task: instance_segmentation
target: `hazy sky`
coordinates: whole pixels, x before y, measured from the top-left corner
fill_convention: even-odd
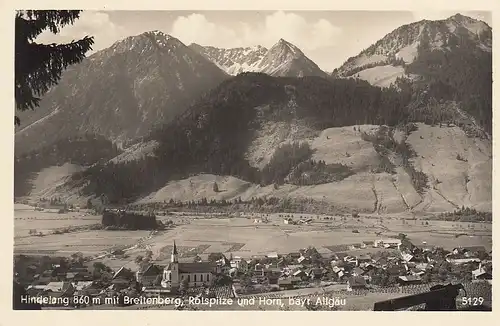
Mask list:
[[[324,70],[330,71],[339,66],[349,57],[355,55],[399,26],[423,19],[444,19],[457,13],[455,12],[365,11],[204,11],[197,12],[176,11],[85,11],[74,25],[63,28],[58,36],[45,32],[37,41],[42,42],[69,41],[88,35],[95,37],[94,52],[108,47],[115,42],[128,36],[140,34],[147,31],[158,30],[171,35],[188,45],[192,42],[224,48],[257,45],[262,45],[269,48],[281,38],[295,44]],[[461,12],[461,13],[484,21],[492,26],[491,12]]]

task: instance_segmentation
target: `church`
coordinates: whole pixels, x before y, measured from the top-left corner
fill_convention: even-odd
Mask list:
[[[180,287],[182,282],[187,282],[188,287],[194,287],[209,286],[212,284],[216,270],[216,266],[208,262],[178,263],[178,254],[177,247],[174,240],[170,263],[164,268],[162,281],[161,283],[162,287],[175,291]]]

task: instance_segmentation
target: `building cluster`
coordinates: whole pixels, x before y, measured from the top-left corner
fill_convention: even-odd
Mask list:
[[[463,277],[473,280],[492,280],[491,254],[483,247],[460,247],[449,251],[428,246],[416,247],[409,242],[398,239],[387,239],[348,245],[344,252],[337,252],[325,257],[312,247],[285,254],[273,252],[263,255],[245,258],[220,254],[209,262],[195,259],[191,262],[179,262],[179,253],[174,241],[170,261],[165,267],[152,263],[143,264],[136,273],[123,267],[113,273],[96,272],[94,267],[77,266],[65,267],[55,264],[51,268],[31,277],[31,282],[27,284],[27,295],[72,296],[83,295],[103,298],[99,302],[104,302],[104,298],[120,295],[134,296],[145,295],[180,295],[187,293],[231,297],[241,294],[259,293],[333,284],[343,284],[346,291],[361,289],[382,287],[396,284],[405,285],[427,282],[434,277],[442,277],[442,270],[449,271],[458,266],[466,266]],[[377,253],[355,255],[352,249],[381,248]]]

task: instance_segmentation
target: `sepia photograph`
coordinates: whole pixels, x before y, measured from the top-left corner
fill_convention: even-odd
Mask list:
[[[29,10],[15,10],[14,93],[15,97],[13,287],[12,310],[322,311],[492,311],[492,162],[493,158],[492,11],[329,11],[272,10],[264,11]]]

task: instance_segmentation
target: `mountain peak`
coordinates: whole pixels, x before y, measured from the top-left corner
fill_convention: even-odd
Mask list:
[[[454,15],[449,17],[448,19],[452,19],[459,20],[468,19],[466,20],[474,19],[468,16],[465,16],[459,13],[457,13]]]
[[[282,38],[280,38],[278,42],[274,45],[284,46],[291,47],[289,48],[299,49],[296,46]]]
[[[308,76],[320,76],[324,77],[327,75],[297,47],[281,37],[270,49],[268,49],[260,45],[225,49],[208,46],[203,46],[193,43],[188,46],[213,62],[220,68],[231,75],[235,75],[245,72],[260,72],[275,76],[293,76],[297,77]]]
[[[147,32],[141,34],[141,36],[145,36],[154,37],[157,39],[167,41],[171,40],[176,41],[180,43],[182,43],[180,40],[170,35],[158,30],[155,30]]]
[[[292,57],[297,58],[304,56],[303,52],[296,46],[293,44],[287,41],[282,38],[280,38],[280,40],[268,51],[271,53],[275,52],[279,52],[279,56],[287,56],[291,55]]]
[[[419,49],[425,48],[429,50],[451,51],[456,47],[460,47],[482,51],[491,52],[491,28],[484,22],[458,13],[446,19],[436,20],[423,20],[402,26],[394,30],[356,56],[350,58],[339,68],[334,71],[335,76],[343,77],[360,76],[359,72],[366,70],[366,74],[362,73],[361,76],[374,74],[376,67],[384,67],[390,70],[393,76],[403,75],[404,69],[404,64],[409,64],[415,60],[419,54]]]

